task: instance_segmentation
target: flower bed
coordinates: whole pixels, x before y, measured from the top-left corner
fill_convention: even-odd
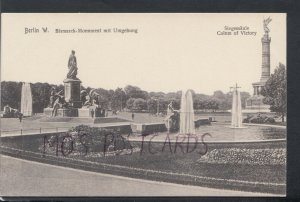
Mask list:
[[[199,162],[213,163],[220,164],[240,164],[263,165],[285,165],[286,163],[286,150],[285,148],[263,149],[254,149],[234,148],[227,148],[223,149],[214,149],[210,151],[205,155],[201,157],[198,161]]]
[[[44,136],[44,141],[40,142],[39,151],[45,154],[56,154],[56,156],[85,156],[100,152],[102,154],[99,156],[116,155],[120,155],[135,151],[128,141],[120,135],[117,131],[95,127],[90,127],[85,125],[81,125],[71,129],[65,133],[60,133],[53,135],[49,137]]]

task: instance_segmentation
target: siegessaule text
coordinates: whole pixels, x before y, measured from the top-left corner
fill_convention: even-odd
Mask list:
[[[248,26],[224,26],[223,30],[219,30],[217,31],[217,35],[224,36],[236,36],[240,35],[245,36],[256,36],[257,32],[256,31],[252,31],[250,27]]]

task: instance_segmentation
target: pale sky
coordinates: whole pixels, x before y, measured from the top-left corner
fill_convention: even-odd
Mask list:
[[[228,93],[229,87],[237,83],[242,87],[241,91],[247,91],[252,94],[252,83],[259,81],[261,73],[262,48],[261,41],[263,34],[263,19],[269,16],[273,19],[269,25],[271,41],[271,74],[279,62],[286,64],[286,14],[163,14],[79,14],[2,14],[1,31],[1,80],[9,81],[40,82],[47,82],[53,84],[62,84],[68,71],[67,63],[71,50],[75,50],[78,64],[78,78],[82,81],[82,85],[96,88],[113,89],[124,87],[128,84],[138,86],[144,90],[170,92],[191,88],[198,93],[211,94],[218,89]],[[233,27],[247,26],[250,32],[256,32],[256,35],[217,35],[217,31],[224,31],[225,26]],[[55,33],[55,29],[102,29],[102,33],[70,33],[59,34]],[[138,33],[103,33],[105,28],[138,29]],[[25,28],[34,28],[38,28],[40,33],[33,33],[25,34]],[[48,27],[49,32],[43,33],[42,27]]]

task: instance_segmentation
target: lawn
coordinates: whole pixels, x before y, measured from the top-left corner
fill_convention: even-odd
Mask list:
[[[79,125],[83,123],[61,122],[55,122],[49,121],[45,122],[40,120],[45,119],[43,115],[39,114],[31,117],[24,117],[21,123],[18,118],[1,118],[0,120],[1,124],[1,128],[2,134],[21,134],[21,129],[23,134],[30,133],[37,133],[44,132],[48,132],[63,131]],[[131,117],[131,113],[127,112],[121,112],[117,115],[112,115],[110,112],[108,117],[116,117],[125,119],[130,120],[137,123],[153,123],[164,122],[164,117],[161,116],[151,115],[147,113],[136,113],[133,121]],[[215,117],[216,120],[222,122],[228,122],[230,119],[230,114],[223,115],[213,114],[204,114],[200,115],[194,115],[198,118],[207,118],[211,116]],[[94,125],[96,126],[102,123],[97,124],[87,124],[92,126]]]
[[[134,120],[132,121],[139,123],[147,123],[164,122],[165,117],[146,113],[134,113]],[[198,113],[200,114],[195,114],[195,120],[202,118],[207,118],[211,117],[215,119],[216,121],[221,122],[230,122],[231,120],[231,114],[229,113]],[[131,116],[132,114],[128,112],[120,112],[117,116],[121,118],[123,118],[131,120],[132,118]]]
[[[285,152],[286,145],[286,141],[274,142],[248,143],[211,143],[206,145],[202,144],[198,145],[193,152],[192,149],[187,152],[187,143],[177,147],[174,144],[153,142],[151,144],[132,141],[116,142],[118,148],[115,152],[113,147],[114,143],[111,139],[104,140],[103,136],[96,136],[86,142],[89,146],[87,153],[83,152],[78,152],[80,145],[78,139],[70,154],[70,145],[66,144],[62,145],[64,134],[59,136],[57,145],[54,141],[51,148],[43,153],[44,140],[44,136],[38,135],[34,135],[10,137],[1,137],[1,149],[4,154],[41,162],[60,165],[93,171],[138,178],[186,184],[196,185],[219,188],[224,188],[238,190],[275,193],[280,194],[285,194],[286,170],[286,164],[271,164],[267,162],[262,164],[242,163],[219,162],[207,159],[201,160],[206,147],[208,153],[215,150],[222,151],[225,149],[247,149],[256,152],[262,149],[271,151],[282,148]],[[48,134],[46,137],[46,142],[52,138],[55,140],[55,134]],[[107,142],[109,146],[104,156],[104,142]]]

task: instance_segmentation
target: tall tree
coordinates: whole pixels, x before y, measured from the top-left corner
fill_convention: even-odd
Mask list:
[[[213,96],[215,98],[220,100],[224,100],[226,96],[221,90],[216,90],[218,91],[214,91]]]
[[[145,99],[145,100],[149,98],[148,92],[146,91],[141,90],[140,88],[135,86],[127,85],[124,89],[128,98],[140,98]]]
[[[114,92],[112,97],[111,104],[112,109],[117,110],[122,110],[126,105],[126,95],[122,88],[117,88]]]
[[[56,87],[58,91],[60,90],[61,86],[59,87],[55,85],[51,85],[47,83],[42,83],[38,82],[31,85],[32,92],[33,108],[33,112],[35,113],[39,113],[43,112],[43,109],[46,108],[49,103],[51,87]]]
[[[6,81],[2,81],[1,84],[1,110],[3,110],[3,108],[5,105],[9,105],[11,107],[15,109],[20,109],[21,95],[22,82]]]
[[[266,83],[262,91],[262,95],[264,96],[264,103],[270,105],[270,110],[274,112],[280,113],[282,117],[282,122],[284,122],[284,118],[287,111],[287,85],[286,66],[281,63],[279,63],[279,65],[275,70]]]
[[[133,108],[133,104],[135,100],[134,98],[129,98],[126,102],[126,108],[130,110],[134,109]]]
[[[149,113],[155,114],[157,109],[157,101],[152,98],[151,98],[147,100],[147,108]]]
[[[147,108],[147,104],[146,100],[145,100],[141,98],[138,98],[134,100],[133,105],[133,109],[138,110],[146,110]]]
[[[108,90],[101,88],[97,88],[96,91],[99,95],[98,100],[99,104],[102,108],[109,109],[110,107],[111,96],[112,92]]]
[[[250,96],[251,95],[247,92],[240,92],[242,106],[244,109],[246,105],[246,101]]]

